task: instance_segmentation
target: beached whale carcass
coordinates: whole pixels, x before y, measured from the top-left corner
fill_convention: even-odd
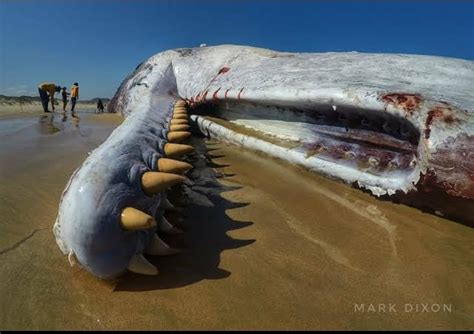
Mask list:
[[[157,269],[144,258],[143,254],[168,255],[176,252],[157,237],[157,232],[178,232],[163,217],[163,210],[170,205],[166,198],[166,187],[183,180],[181,174],[192,167],[173,158],[192,151],[192,147],[178,143],[188,136],[188,121],[205,134],[293,162],[314,171],[366,189],[377,196],[412,192],[424,187],[440,189],[449,196],[473,203],[474,195],[474,91],[474,63],[470,61],[428,56],[348,53],[285,53],[250,47],[225,45],[221,46],[171,50],[157,54],[141,64],[125,79],[109,105],[109,111],[122,113],[126,120],[97,148],[73,174],[62,196],[54,231],[60,250],[96,276],[103,278],[115,277],[128,270],[145,274],[157,274]]]

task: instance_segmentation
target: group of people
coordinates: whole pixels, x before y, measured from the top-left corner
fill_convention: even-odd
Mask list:
[[[56,111],[55,110],[55,103],[54,96],[57,91],[57,93],[61,92],[62,99],[63,105],[63,112],[66,113],[66,108],[68,101],[68,96],[72,97],[71,98],[71,113],[73,117],[75,115],[75,111],[74,111],[76,103],[79,97],[79,87],[77,81],[72,85],[70,89],[70,93],[68,92],[66,87],[62,87],[53,83],[49,82],[44,82],[39,85],[38,88],[39,93],[44,112],[49,113],[48,105],[51,101],[52,112]]]

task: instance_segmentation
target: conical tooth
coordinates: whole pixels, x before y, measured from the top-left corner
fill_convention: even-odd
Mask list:
[[[185,179],[183,176],[175,174],[162,172],[146,172],[142,175],[141,184],[142,182],[142,187],[146,193],[151,195],[165,190],[171,186],[177,183],[184,181]]]
[[[190,132],[184,131],[170,131],[169,133],[168,131],[167,138],[169,142],[171,142],[175,143],[176,142],[180,142],[184,140],[190,136],[191,134]]]
[[[190,127],[189,125],[183,124],[180,124],[176,125],[170,125],[170,126],[169,130],[172,131],[185,131],[189,129]]]
[[[173,119],[184,119],[186,120],[188,116],[186,115],[188,114],[174,114],[173,117]]]
[[[167,157],[170,157],[177,156],[193,152],[194,148],[193,147],[189,145],[166,143],[164,146],[164,152]]]
[[[173,125],[186,124],[187,126],[188,122],[187,119],[172,119],[170,122],[171,125]]]
[[[154,255],[162,255],[160,256],[169,255],[173,255],[179,253],[179,250],[170,247],[162,240],[155,234],[154,233],[152,239],[147,247],[146,247],[145,251],[147,254]]]
[[[180,174],[184,173],[189,170],[193,167],[191,164],[173,159],[161,158],[157,160],[157,168],[159,172],[172,173],[176,174]]]
[[[122,210],[119,222],[123,229],[130,230],[141,230],[148,229],[156,225],[156,221],[149,215],[141,211],[131,207],[127,207]]]
[[[164,217],[163,216],[162,222],[159,226],[160,231],[164,233],[173,235],[185,233],[182,230],[174,226]]]
[[[128,265],[127,269],[130,271],[141,274],[148,275],[157,275],[158,271],[156,267],[149,262],[145,258],[142,254],[135,254],[131,259]]]

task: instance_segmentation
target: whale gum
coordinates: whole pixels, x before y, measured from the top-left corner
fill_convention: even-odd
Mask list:
[[[233,146],[200,138],[191,139],[194,146],[208,149],[209,164],[223,176],[217,180],[227,190],[209,197],[214,207],[189,205],[170,222],[183,221],[184,235],[169,239],[169,244],[183,247],[183,253],[175,257],[151,258],[161,274],[153,278],[129,273],[113,282],[96,279],[79,267],[70,267],[66,257],[58,250],[52,231],[61,194],[71,174],[82,162],[90,151],[99,145],[122,120],[118,115],[80,115],[80,120],[62,120],[61,115],[5,118],[0,121],[0,329],[297,329],[468,329],[474,327],[474,290],[474,266],[473,229],[410,207],[380,200],[349,186],[323,178],[281,161]],[[402,312],[407,304],[451,304],[452,312]],[[355,304],[396,304],[396,312],[354,312]],[[228,238],[238,240],[255,240],[241,247],[214,248],[214,244],[225,243]],[[245,203],[229,207],[226,203]],[[196,163],[195,169],[206,168]]]

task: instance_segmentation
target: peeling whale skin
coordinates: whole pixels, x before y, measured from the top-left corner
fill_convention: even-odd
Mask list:
[[[143,62],[123,82],[108,106],[109,111],[121,113],[126,119],[99,148],[93,151],[72,176],[62,195],[54,231],[58,245],[64,254],[73,255],[78,263],[95,276],[102,278],[113,278],[125,272],[134,256],[145,253],[163,218],[166,191],[147,196],[139,186],[142,174],[154,170],[158,159],[162,158],[176,101],[186,101],[192,124],[202,133],[299,164],[313,171],[367,190],[376,196],[428,193],[434,188],[465,206],[465,210],[456,210],[456,217],[471,224],[474,195],[474,90],[474,62],[465,60],[415,55],[340,53],[287,53],[244,46],[223,45],[219,46],[171,50],[160,53]],[[121,210],[126,207],[133,207],[154,217],[159,225],[138,231],[124,230],[119,223]],[[437,211],[444,213],[441,207],[433,207]]]

